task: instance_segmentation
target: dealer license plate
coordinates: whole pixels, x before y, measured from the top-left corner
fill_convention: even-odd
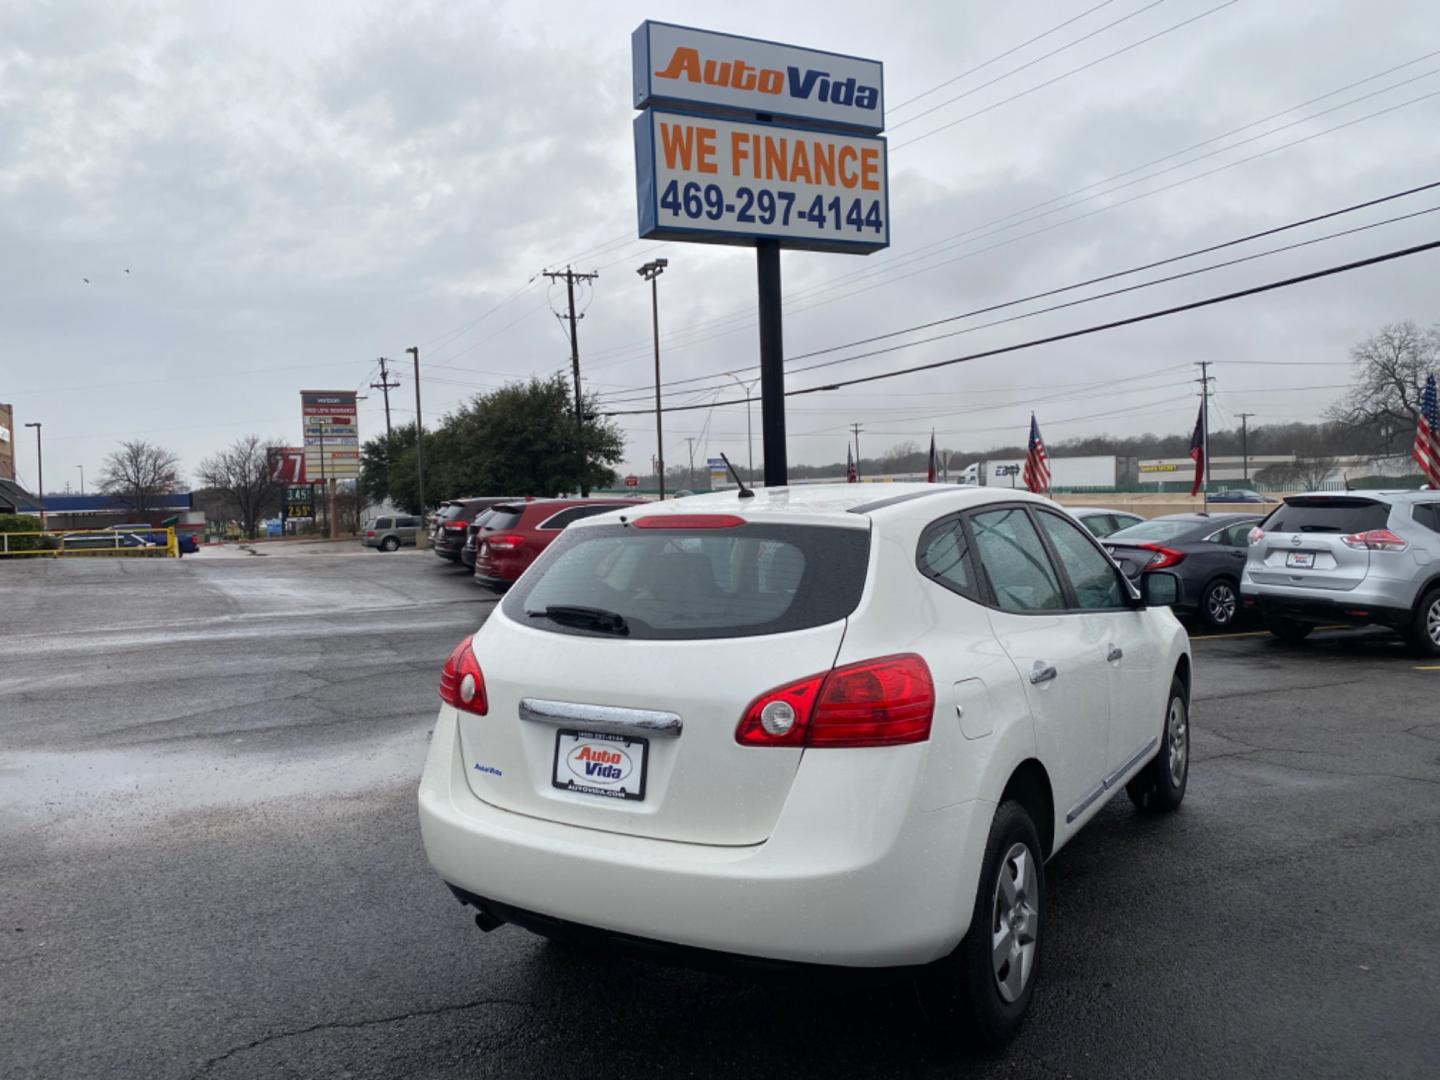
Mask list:
[[[1313,552],[1288,552],[1286,564],[1288,568],[1308,569],[1313,568],[1315,556]]]
[[[648,761],[648,740],[619,735],[562,729],[557,731],[552,783],[555,788],[597,797],[638,801],[644,799]]]

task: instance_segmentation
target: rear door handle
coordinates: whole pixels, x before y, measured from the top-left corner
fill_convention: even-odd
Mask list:
[[[1114,662],[1121,660],[1124,654],[1122,648],[1112,644],[1108,648],[1106,657],[1107,661]]]
[[[1050,681],[1056,678],[1058,673],[1053,665],[1037,660],[1034,664],[1028,678],[1032,684],[1039,684]]]

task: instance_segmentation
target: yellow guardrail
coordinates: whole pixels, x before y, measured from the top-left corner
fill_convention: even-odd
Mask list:
[[[36,556],[63,557],[91,556],[126,557],[179,557],[178,541],[173,527],[138,530],[78,530],[15,532],[0,532],[0,558]],[[163,532],[164,542],[156,542]]]

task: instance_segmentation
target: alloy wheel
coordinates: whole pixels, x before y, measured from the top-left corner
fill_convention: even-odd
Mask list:
[[[1222,582],[1212,586],[1207,595],[1207,614],[1214,625],[1227,625],[1234,619],[1238,604],[1234,590],[1227,584]]]
[[[1034,968],[1038,934],[1039,914],[1035,906],[1036,869],[1033,854],[1025,844],[1016,842],[1007,852],[999,868],[992,908],[992,969],[1000,996],[1006,1003],[1013,1003],[1022,995]]]
[[[1431,641],[1436,647],[1440,647],[1440,598],[1437,598],[1429,607],[1426,618],[1426,631]]]
[[[1168,756],[1171,784],[1177,788],[1183,783],[1187,767],[1188,753],[1188,720],[1184,701],[1177,697],[1171,700],[1167,721]]]

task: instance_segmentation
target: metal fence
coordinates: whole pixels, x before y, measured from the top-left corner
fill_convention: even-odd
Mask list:
[[[0,532],[0,558],[36,556],[61,557],[180,557],[175,528],[167,527],[162,529],[133,530],[88,530]]]

